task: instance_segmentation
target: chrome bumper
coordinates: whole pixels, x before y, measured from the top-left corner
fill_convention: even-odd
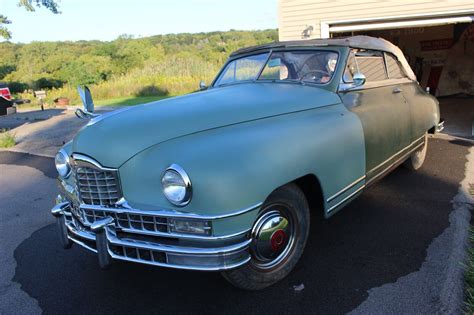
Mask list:
[[[439,122],[436,126],[436,130],[435,131],[436,133],[440,132],[444,130],[444,119],[441,118]]]
[[[120,228],[119,218],[118,214],[122,214],[127,210],[110,208],[106,216],[98,219],[90,225],[84,224],[74,213],[72,203],[65,201],[57,204],[50,212],[56,217],[61,242],[64,248],[68,248],[74,243],[98,254],[99,265],[104,268],[108,267],[113,259],[128,261],[158,266],[182,269],[194,270],[215,271],[232,269],[240,266],[250,261],[249,246],[251,242],[249,233],[242,233],[216,238],[189,238],[163,237],[163,233],[137,234],[130,230]]]

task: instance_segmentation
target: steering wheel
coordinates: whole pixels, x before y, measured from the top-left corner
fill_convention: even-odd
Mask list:
[[[321,81],[321,79],[325,76],[330,77],[330,76],[329,72],[322,70],[311,70],[302,75],[302,76],[299,80],[299,81],[303,81],[306,77],[311,76],[313,77],[309,78],[313,81]]]

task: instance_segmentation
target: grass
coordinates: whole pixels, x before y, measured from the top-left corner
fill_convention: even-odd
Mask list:
[[[15,146],[16,143],[14,135],[13,135],[6,130],[5,129],[1,129],[3,130],[0,130],[0,148],[9,148]]]
[[[147,103],[167,98],[170,96],[131,96],[129,97],[123,97],[107,99],[99,100],[93,102],[97,106],[130,106]]]

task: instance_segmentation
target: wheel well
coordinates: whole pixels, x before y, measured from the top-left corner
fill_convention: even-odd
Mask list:
[[[299,178],[293,181],[303,192],[306,198],[310,209],[312,213],[316,212],[321,215],[325,214],[324,213],[324,200],[321,186],[319,181],[317,177],[311,173],[307,175]]]

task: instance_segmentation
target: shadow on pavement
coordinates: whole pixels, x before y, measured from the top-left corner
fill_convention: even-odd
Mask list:
[[[61,249],[57,240],[55,226],[49,225],[37,231],[14,251],[17,265],[14,281],[20,283],[24,291],[39,301],[39,305],[45,313],[164,312],[209,312],[213,313],[278,312],[345,313],[353,309],[368,297],[367,290],[395,280],[419,269],[425,258],[428,246],[448,225],[448,216],[452,209],[450,201],[457,192],[459,183],[464,176],[465,156],[468,150],[465,146],[431,138],[426,163],[419,172],[413,172],[400,168],[371,188],[330,220],[322,220],[319,215],[314,214],[308,245],[300,262],[288,277],[274,286],[260,292],[245,292],[234,288],[216,273],[209,273],[174,270],[118,262],[108,271],[100,271],[95,255],[75,246],[69,250]],[[305,290],[295,293],[293,285],[305,284]]]

